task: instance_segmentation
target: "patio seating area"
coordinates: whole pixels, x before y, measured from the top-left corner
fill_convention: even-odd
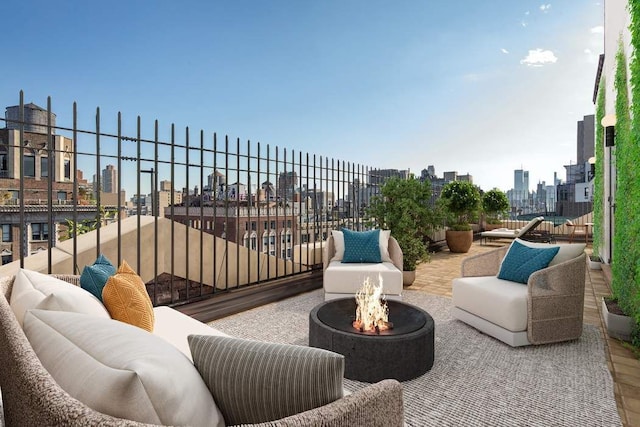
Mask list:
[[[598,327],[605,338],[607,358],[614,384],[615,395],[619,414],[624,426],[640,426],[640,362],[629,349],[624,347],[621,341],[608,337],[604,329],[602,317],[600,299],[611,292],[602,270],[591,270],[587,268],[586,273],[585,299],[584,306],[584,322]],[[451,284],[453,279],[460,276],[460,271],[462,260],[469,256],[482,253],[510,243],[509,241],[498,241],[483,245],[478,242],[474,242],[469,253],[463,254],[452,253],[446,250],[432,254],[430,262],[420,264],[417,269],[416,280],[408,289],[422,291],[429,294],[452,297]]]

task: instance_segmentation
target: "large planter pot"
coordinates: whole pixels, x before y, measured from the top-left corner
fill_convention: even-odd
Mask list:
[[[450,251],[456,253],[464,253],[468,252],[472,244],[473,240],[473,231],[462,231],[446,230],[446,241]]]
[[[591,257],[587,257],[588,265],[591,270],[601,270],[601,262],[598,260],[595,261],[590,258]]]
[[[406,287],[412,285],[415,280],[416,276],[416,272],[417,271],[414,270],[410,271],[403,271],[403,286]]]
[[[629,316],[621,315],[609,312],[606,302],[603,297],[602,302],[602,309],[605,326],[609,337],[616,338],[625,341],[631,341],[631,334],[633,326],[633,319]]]

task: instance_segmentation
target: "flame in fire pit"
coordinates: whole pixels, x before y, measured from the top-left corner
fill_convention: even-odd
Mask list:
[[[356,294],[356,318],[352,326],[362,332],[377,332],[384,330],[390,329],[394,326],[388,320],[388,307],[383,293],[382,277],[379,277],[379,285],[373,284],[368,277],[366,278],[361,289]]]

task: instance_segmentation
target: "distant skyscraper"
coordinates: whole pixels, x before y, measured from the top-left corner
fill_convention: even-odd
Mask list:
[[[108,193],[118,193],[117,182],[117,171],[113,165],[107,165],[105,169],[102,172],[102,186],[103,192]]]
[[[521,169],[517,170],[514,170],[514,188],[513,186],[515,200],[527,200],[529,193],[529,171],[525,171]]]

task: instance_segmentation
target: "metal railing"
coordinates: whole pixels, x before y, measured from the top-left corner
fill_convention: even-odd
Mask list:
[[[2,207],[3,222],[10,222],[14,228],[13,259],[23,268],[29,253],[31,223],[48,225],[48,245],[47,269],[50,274],[55,266],[51,254],[65,233],[70,240],[73,271],[63,272],[79,274],[86,260],[77,244],[81,237],[81,224],[90,229],[96,257],[114,245],[106,236],[117,230],[112,262],[119,265],[134,244],[135,259],[125,260],[137,271],[148,269],[147,261],[152,260],[153,271],[146,285],[156,304],[189,302],[232,290],[293,277],[322,268],[313,243],[325,239],[331,229],[347,226],[358,229],[364,229],[363,210],[389,173],[358,164],[263,144],[193,131],[188,127],[180,131],[172,123],[162,131],[157,120],[145,126],[138,115],[134,125],[125,126],[121,113],[108,122],[101,115],[100,108],[95,109],[95,122],[81,127],[77,106],[74,102],[67,127],[53,123],[51,97],[47,102],[46,135],[26,131],[24,95],[20,92],[18,120],[0,119],[6,122],[5,141],[0,141],[0,153],[10,160],[0,175],[0,192],[9,192],[13,196]],[[129,215],[137,217],[136,238],[129,242],[122,227]],[[153,216],[153,241],[144,240],[142,229],[150,226],[143,213]],[[169,220],[168,240],[158,240]],[[35,218],[33,204],[47,208]],[[34,168],[25,177],[25,161]],[[118,212],[111,219],[104,212]],[[47,173],[40,176],[38,172],[46,167]],[[65,115],[56,110],[58,120]],[[120,190],[125,190],[124,203]]]

